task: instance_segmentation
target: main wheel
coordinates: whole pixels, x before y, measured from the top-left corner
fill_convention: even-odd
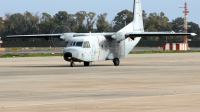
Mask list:
[[[90,64],[90,62],[84,62],[84,66],[89,66]]]
[[[73,63],[72,61],[70,64],[71,67],[74,67],[75,65],[74,61]]]
[[[120,62],[118,58],[114,58],[116,59],[113,59],[113,62],[115,66],[119,66]]]

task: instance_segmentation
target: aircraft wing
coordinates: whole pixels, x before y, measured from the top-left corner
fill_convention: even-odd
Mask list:
[[[116,33],[112,32],[108,33],[71,33],[55,34],[44,34],[28,35],[10,35],[5,37],[8,38],[45,38],[47,40],[53,38],[59,38],[65,41],[66,42],[68,42],[71,38],[75,37],[84,36],[103,36],[115,39],[118,41],[121,40],[123,40],[124,37],[127,38],[129,37],[133,39],[137,37],[141,37],[143,38],[150,37],[154,37],[171,36],[194,36],[197,34],[193,33],[177,33],[171,32],[173,33],[167,32],[138,32],[140,33],[134,32],[126,33],[120,32]]]
[[[171,33],[167,32],[169,33],[163,32],[143,32],[141,33],[126,33],[125,36],[128,37],[132,38],[141,37],[155,37],[170,36],[196,36],[196,34],[194,33]]]
[[[65,41],[66,42],[68,42],[71,38],[75,37],[86,36],[101,36],[110,37],[114,34],[115,34],[114,32],[106,33],[74,33],[73,32],[69,33],[55,34],[43,34],[27,35],[9,35],[5,37],[8,38],[12,38],[16,39],[21,38],[43,38],[47,40],[51,39],[52,38],[59,38]]]
[[[61,38],[59,37],[63,34],[36,34],[34,35],[9,35],[5,37],[8,38],[43,38],[48,39],[52,37],[57,38]]]
[[[55,34],[41,34],[27,35],[9,35],[5,37],[8,38],[41,38],[52,37],[56,37],[60,38],[60,36],[64,35],[73,34],[73,37],[86,36],[110,36],[114,34],[116,32],[112,32],[108,33],[69,33]]]
[[[114,34],[116,34],[112,32],[110,33],[74,33],[72,32],[70,33],[54,34],[43,34],[27,35],[9,35],[5,37],[8,38],[12,38],[16,39],[23,38],[43,38],[47,40],[54,38],[59,38],[64,41],[66,42],[70,41],[70,39],[74,37],[87,36],[101,36],[110,37]]]

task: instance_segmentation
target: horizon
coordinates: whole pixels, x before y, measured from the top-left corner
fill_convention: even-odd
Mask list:
[[[117,14],[123,10],[127,10],[132,11],[133,7],[133,0],[127,0],[123,1],[119,0],[115,0],[116,4],[115,4],[111,1],[102,0],[100,1],[87,0],[87,2],[78,0],[74,0],[66,3],[66,0],[55,1],[51,0],[45,0],[41,1],[37,0],[28,0],[30,1],[24,0],[18,0],[18,1],[20,5],[17,5],[13,4],[14,0],[11,0],[7,1],[2,1],[1,5],[0,6],[5,10],[0,10],[0,17],[4,18],[6,13],[14,14],[15,13],[22,13],[22,14],[27,11],[32,13],[34,14],[38,12],[40,16],[43,12],[50,14],[53,18],[53,14],[54,15],[60,11],[66,11],[71,14],[74,14],[79,11],[94,12],[98,15],[104,13],[108,13],[107,19],[105,19],[109,22],[111,22]],[[184,5],[185,0],[178,0],[174,1],[170,0],[166,1],[152,0],[151,1],[147,0],[141,0],[142,4],[142,8],[148,15],[151,13],[157,13],[164,12],[166,17],[168,17],[170,22],[174,19],[179,18],[177,17],[182,17],[184,18],[183,10],[185,10],[183,8],[179,8],[180,6],[183,7]],[[200,25],[200,17],[196,17],[196,10],[200,9],[200,7],[198,7],[198,4],[200,4],[200,0],[193,0],[192,2],[187,0],[189,13],[188,18],[188,22],[193,22],[199,25]],[[111,9],[110,11],[111,7],[112,5],[112,11]],[[154,5],[150,5],[148,4],[153,4]],[[60,5],[55,5],[55,4],[59,4]]]

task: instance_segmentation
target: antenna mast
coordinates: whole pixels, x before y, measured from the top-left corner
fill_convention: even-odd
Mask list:
[[[184,11],[183,12],[185,17],[184,18],[184,33],[187,33],[188,31],[188,22],[187,18],[189,11],[188,12],[188,7],[187,2],[185,2],[184,7],[178,7],[180,8],[184,8]],[[186,43],[187,45],[188,41],[188,37],[186,36],[184,36],[184,43]]]

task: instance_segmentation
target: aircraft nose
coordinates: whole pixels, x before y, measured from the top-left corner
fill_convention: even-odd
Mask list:
[[[63,55],[64,53],[64,59],[67,61],[71,61],[71,60],[79,58],[78,57],[78,51],[76,50],[68,50],[64,51]]]
[[[64,57],[72,57],[72,53],[68,52],[64,54]]]

